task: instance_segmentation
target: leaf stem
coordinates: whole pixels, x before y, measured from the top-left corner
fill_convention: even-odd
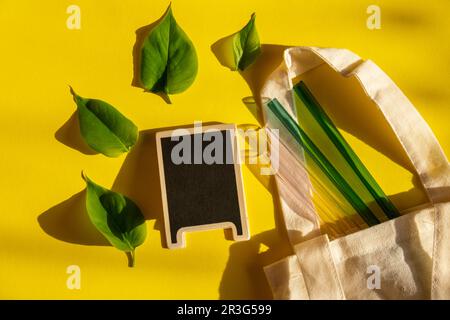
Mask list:
[[[167,104],[172,104],[172,102],[168,93],[162,92],[160,92],[159,95]]]
[[[129,257],[129,267],[134,267],[135,265],[135,249],[134,249],[128,253],[130,254]]]
[[[84,181],[87,182],[88,182],[88,179],[84,172],[84,170],[81,171],[81,176]]]

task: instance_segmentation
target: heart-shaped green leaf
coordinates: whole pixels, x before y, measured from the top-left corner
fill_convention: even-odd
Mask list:
[[[136,142],[138,137],[138,129],[135,124],[123,115],[115,108],[109,104],[101,100],[84,98],[78,95],[70,88],[75,101],[77,105],[79,123],[81,135],[86,142],[92,149],[109,157],[116,157],[125,152],[128,152]]]
[[[182,29],[178,25],[172,13],[170,5],[166,12],[155,27],[150,31],[143,44],[141,54],[141,71],[140,76],[143,87],[147,90],[156,93],[161,93],[166,95],[180,93],[184,91],[194,82],[198,68],[198,63],[195,49],[191,41]]]
[[[211,48],[221,63],[221,64],[229,68],[233,71],[239,70],[243,71],[256,60],[261,53],[261,47],[259,37],[256,28],[255,20],[256,16],[253,13],[248,23],[239,31],[216,42]]]
[[[259,37],[256,29],[255,20],[256,15],[252,14],[251,18],[244,28],[234,35],[234,42],[233,40],[234,48],[234,53],[235,61],[239,69],[243,71],[251,64],[254,62],[261,52]]]
[[[120,250],[131,254],[131,261],[130,266],[134,266],[135,256],[135,248],[142,244],[145,240],[147,232],[145,219],[137,205],[128,198],[121,194],[109,190],[95,183],[86,176],[83,176],[87,184],[86,207],[90,220],[93,224],[113,246]]]

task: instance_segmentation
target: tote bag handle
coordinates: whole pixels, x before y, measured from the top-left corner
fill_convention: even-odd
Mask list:
[[[369,60],[364,61],[357,55],[346,49],[307,47],[293,47],[284,51],[284,63],[270,76],[261,93],[263,97],[277,97],[293,117],[297,117],[291,95],[292,79],[324,63],[345,77],[355,77],[367,95],[381,112],[397,137],[417,173],[430,201],[435,207],[436,212],[433,254],[433,264],[431,294],[431,298],[450,298],[450,290],[445,283],[450,283],[450,205],[444,202],[450,201],[450,166],[442,149],[430,128],[412,104],[396,85],[376,64]],[[316,283],[302,283],[302,286],[309,288],[328,288],[319,292],[308,292],[310,298],[321,298],[342,299],[344,295],[328,245],[329,241],[326,235],[319,236],[319,226],[317,221],[312,221],[310,212],[294,212],[290,206],[283,206],[283,199],[282,204],[285,223],[290,239],[298,258],[302,261],[302,273],[311,273],[303,278],[305,282],[312,281]],[[311,258],[312,253],[323,256],[323,259]],[[318,236],[310,241],[302,241]],[[306,228],[308,236],[304,237]],[[322,292],[330,293],[324,296]],[[284,186],[278,185],[280,190]],[[316,261],[321,261],[320,266]],[[284,192],[280,192],[281,198]],[[315,274],[323,276],[311,276]]]

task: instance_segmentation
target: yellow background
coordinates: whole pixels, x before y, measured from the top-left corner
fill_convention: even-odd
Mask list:
[[[188,91],[172,97],[173,105],[168,105],[160,98],[131,85],[133,74],[133,47],[136,41],[135,31],[159,18],[168,5],[167,1],[74,0],[70,1],[22,1],[0,0],[0,31],[2,47],[0,54],[0,145],[1,193],[0,234],[0,298],[271,298],[261,267],[284,256],[290,252],[281,226],[277,204],[271,192],[247,166],[243,171],[252,240],[236,244],[226,239],[222,230],[187,234],[187,249],[171,250],[163,248],[161,242],[161,221],[155,222],[159,197],[153,163],[146,163],[152,156],[151,141],[140,141],[132,153],[113,159],[91,154],[81,144],[73,116],[75,107],[68,89],[70,83],[80,95],[107,100],[134,121],[141,130],[190,124],[196,120],[243,124],[258,124],[241,99],[251,95],[250,87],[239,73],[231,72],[219,64],[210,47],[216,40],[242,28],[253,11],[257,13],[257,26],[262,43],[270,44],[344,47],[376,62],[399,86],[411,100],[432,128],[446,153],[450,153],[449,109],[450,87],[450,4],[448,0],[418,1],[376,1],[381,8],[382,29],[370,31],[366,27],[366,8],[375,1],[270,1],[266,0],[188,1],[175,0],[172,4],[175,17],[196,46],[199,60],[199,71],[196,81]],[[134,196],[145,212],[149,232],[146,242],[137,249],[137,267],[128,269],[125,254],[109,246],[86,224],[82,191],[85,185],[80,176],[81,169],[99,184]],[[423,193],[413,185],[411,172],[388,152],[382,153],[350,134],[345,135],[384,189],[402,207],[424,201]],[[71,3],[81,7],[81,30],[68,30],[66,9]],[[66,268],[70,265],[79,265],[81,269],[81,290],[68,290]]]

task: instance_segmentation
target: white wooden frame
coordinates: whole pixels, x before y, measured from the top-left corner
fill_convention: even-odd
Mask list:
[[[239,144],[237,137],[237,129],[235,124],[218,124],[216,125],[210,125],[199,127],[181,128],[187,133],[191,134],[226,130],[230,130],[231,135],[233,158],[236,186],[237,190],[242,230],[242,235],[238,235],[234,223],[230,222],[224,222],[185,227],[178,229],[176,237],[177,241],[174,244],[171,239],[171,235],[168,205],[165,180],[164,167],[161,142],[161,138],[172,137],[173,132],[178,129],[156,132],[156,139],[157,153],[161,190],[166,242],[169,249],[178,248],[184,248],[186,244],[184,232],[211,230],[216,229],[232,229],[233,239],[237,241],[248,240],[250,236],[248,224],[247,211],[243,185],[243,180],[240,161],[241,163]]]

